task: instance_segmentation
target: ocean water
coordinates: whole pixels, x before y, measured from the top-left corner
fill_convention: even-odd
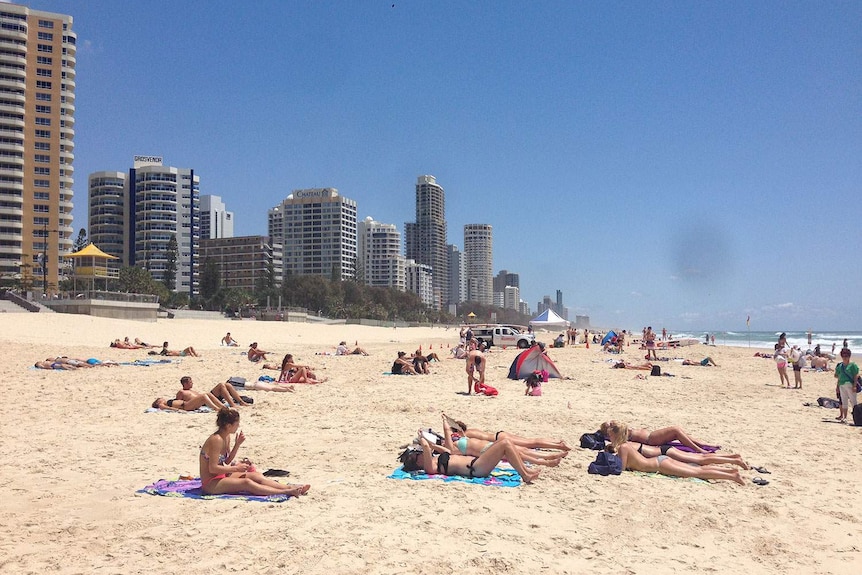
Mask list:
[[[845,338],[849,348],[856,353],[862,354],[862,332],[852,332],[830,331],[825,332],[811,331],[811,344],[808,343],[808,332],[802,331],[786,331],[788,345],[798,345],[802,350],[813,349],[815,345],[820,344],[822,352],[831,352],[834,342],[836,354],[841,348]],[[721,345],[772,350],[781,332],[765,331],[717,331],[708,333],[715,336],[715,345]],[[687,333],[673,333],[674,338],[692,337],[700,339],[703,343],[707,332],[689,332]]]

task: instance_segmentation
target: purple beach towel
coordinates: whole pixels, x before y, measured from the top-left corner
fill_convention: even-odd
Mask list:
[[[684,451],[695,453],[695,450],[683,445],[677,441],[672,441],[669,445],[679,450]],[[716,446],[703,444],[701,447],[705,452],[713,453],[721,449],[721,446]]]
[[[171,497],[179,497],[208,500],[213,499],[224,499],[275,503],[286,501],[293,496],[282,494],[266,496],[244,495],[229,495],[225,494],[213,495],[204,493],[201,488],[201,481],[198,477],[192,480],[168,480],[162,479],[136,492]]]

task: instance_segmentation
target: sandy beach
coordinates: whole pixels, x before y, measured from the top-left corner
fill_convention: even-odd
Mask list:
[[[3,483],[0,570],[5,573],[301,573],[305,574],[360,573],[858,573],[862,565],[862,544],[858,540],[862,520],[860,428],[833,423],[838,411],[802,405],[835,393],[833,373],[803,373],[803,390],[780,389],[774,361],[752,357],[756,349],[696,346],[659,354],[698,360],[709,354],[720,367],[688,367],[671,360],[660,365],[675,377],[635,378],[641,371],[613,370],[598,346],[549,350],[566,379],[546,383],[543,397],[524,397],[524,383],[505,379],[517,349],[497,350],[488,359],[487,382],[500,390],[498,398],[467,396],[464,361],[444,359],[426,376],[384,376],[397,352],[431,348],[445,358],[458,337],[457,330],[437,328],[387,328],[221,320],[167,320],[136,322],[68,315],[7,313],[0,316],[0,371],[5,382],[7,418],[2,430]],[[277,363],[287,351],[330,379],[320,386],[297,386],[296,394],[249,391],[256,403],[240,409],[246,441],[240,452],[261,466],[291,470],[290,481],[312,484],[310,495],[280,503],[184,499],[135,493],[158,479],[198,474],[198,448],[215,428],[215,414],[144,413],[157,396],[174,397],[182,375],[191,375],[201,391],[234,375],[256,380],[263,372],[242,353],[253,340]],[[512,488],[389,479],[398,455],[420,427],[440,428],[441,410],[482,429],[564,439],[574,448],[558,468],[544,468],[536,483]],[[768,476],[744,470],[745,486],[626,473],[611,478],[586,473],[596,453],[577,448],[579,436],[611,418],[652,429],[677,424],[697,437],[771,471]],[[146,351],[110,349],[109,341],[126,336],[179,349],[192,345],[202,356],[161,365],[49,371],[31,369],[34,362],[55,355],[129,362],[147,358]],[[330,356],[340,339],[363,346],[371,356]],[[218,340],[229,330],[241,344],[239,348],[221,347]],[[643,352],[629,346],[622,358],[642,362]],[[761,488],[750,481],[760,475],[771,482]],[[555,334],[540,334],[549,343]]]

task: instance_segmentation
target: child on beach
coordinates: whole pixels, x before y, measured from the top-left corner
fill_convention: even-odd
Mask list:
[[[542,386],[541,388],[542,380],[538,374],[534,373],[528,376],[525,381],[526,387],[525,391],[525,395],[530,396],[542,396]]]

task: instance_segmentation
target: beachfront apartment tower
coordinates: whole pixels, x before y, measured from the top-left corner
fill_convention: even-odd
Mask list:
[[[415,192],[415,222],[405,224],[405,252],[406,258],[431,267],[434,296],[433,308],[440,309],[445,304],[450,302],[447,243],[447,225],[445,217],[445,196],[443,188],[437,184],[435,177],[430,175],[418,176]]]
[[[220,196],[208,195],[200,195],[200,238],[205,239],[228,238],[234,237],[234,213],[226,211],[226,207]]]
[[[273,273],[276,285],[280,286],[283,275],[282,270],[282,245],[272,244],[268,236],[239,236],[224,238],[201,238],[200,243],[200,267],[202,276],[207,265],[214,265],[218,270],[222,288],[228,289],[241,289],[253,294],[261,287],[268,278],[268,274]]]
[[[435,299],[431,266],[415,262],[415,261],[408,259],[406,263],[405,270],[407,290],[417,294],[422,302],[427,306],[432,307]]]
[[[297,189],[278,205],[268,210],[268,233],[272,242],[283,245],[283,263],[285,275],[322,275],[335,280],[353,279],[355,272],[357,253],[357,205],[355,201],[340,195],[335,188]]]
[[[128,192],[127,183],[127,174],[123,172],[102,171],[90,174],[88,178],[88,220],[87,225],[88,239],[104,252],[119,259],[117,263],[128,266],[128,256],[125,248],[128,235],[127,228],[126,208]]]
[[[493,245],[492,226],[487,224],[466,224],[464,228],[464,246],[467,292],[467,300],[485,305],[493,305]]]
[[[455,312],[450,310],[455,306],[467,300],[466,287],[465,280],[466,276],[464,255],[455,244],[448,244],[447,249],[449,272],[449,299],[450,311],[454,316]]]
[[[173,273],[172,291],[197,295],[200,203],[199,196],[199,178],[192,169],[163,166],[160,156],[135,156],[133,166],[128,173],[104,171],[89,174],[89,196],[88,225],[90,241],[107,253],[119,258],[121,265],[142,267],[150,272],[154,280],[165,283]],[[172,236],[176,239],[177,249],[175,262],[169,248]]]
[[[394,224],[387,224],[375,221],[370,215],[358,223],[358,256],[356,270],[357,276],[365,285],[380,287],[390,287],[402,291],[406,291],[405,274],[405,258],[401,254],[401,235]]]
[[[3,3],[0,7],[0,281],[18,281],[23,287],[33,287],[45,294],[56,291],[63,267],[63,257],[71,252],[73,244],[72,217],[75,103],[76,36],[72,29],[72,16],[34,10],[25,6]]]

